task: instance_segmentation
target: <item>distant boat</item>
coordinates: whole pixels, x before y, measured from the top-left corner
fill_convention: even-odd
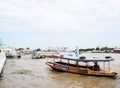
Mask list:
[[[8,58],[13,58],[17,56],[17,55],[16,51],[5,51],[7,59]]]
[[[45,58],[43,57],[45,56],[40,54],[41,51],[33,50],[32,55],[32,59],[38,59]]]
[[[66,72],[75,73],[82,75],[98,76],[106,77],[110,77],[115,78],[117,74],[115,71],[111,70],[110,69],[110,61],[113,61],[114,59],[110,57],[100,58],[93,58],[79,57],[73,56],[69,54],[70,55],[54,55],[53,58],[53,62],[46,62],[46,64],[52,68],[54,69],[52,70],[57,70]],[[104,63],[103,66],[104,64],[104,69],[101,69],[98,64],[98,62],[102,62]],[[108,62],[108,68],[106,71],[105,66],[105,62]],[[90,62],[92,62],[95,64],[93,65],[89,65]]]

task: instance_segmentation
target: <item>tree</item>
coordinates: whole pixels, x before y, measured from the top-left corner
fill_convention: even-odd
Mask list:
[[[98,47],[96,47],[96,50],[99,51],[101,49]]]
[[[19,48],[16,50],[24,50],[24,48]]]
[[[31,48],[27,47],[26,50],[29,50]]]

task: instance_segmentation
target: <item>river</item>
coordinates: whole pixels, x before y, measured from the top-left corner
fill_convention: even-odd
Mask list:
[[[15,58],[11,59],[7,59],[2,75],[2,76],[0,79],[0,88],[120,88],[120,54],[116,54],[102,53],[83,53],[82,56],[91,57],[100,57],[111,56],[116,60],[112,62],[111,63],[111,69],[115,70],[118,74],[116,78],[116,79],[109,78],[103,77],[86,76],[77,74],[68,73],[64,72],[60,72],[54,71],[44,63],[49,60],[50,60],[50,58],[42,59],[31,59],[31,57],[30,55],[22,56],[22,58],[20,59]]]

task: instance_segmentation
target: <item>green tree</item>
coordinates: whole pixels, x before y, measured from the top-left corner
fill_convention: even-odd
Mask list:
[[[95,47],[97,48],[95,49],[99,51],[101,49],[99,47]]]

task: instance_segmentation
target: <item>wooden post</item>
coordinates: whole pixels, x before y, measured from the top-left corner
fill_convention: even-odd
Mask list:
[[[88,62],[86,62],[86,66],[88,70]]]
[[[76,61],[76,65],[78,68],[78,61]]]

